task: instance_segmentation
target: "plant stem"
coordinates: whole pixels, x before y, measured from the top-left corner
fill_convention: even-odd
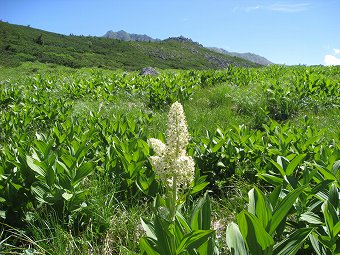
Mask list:
[[[171,211],[171,221],[173,233],[172,240],[172,245],[174,252],[176,249],[176,242],[175,229],[176,213],[176,209],[177,191],[177,187],[176,189],[177,183],[177,179],[175,175],[171,178],[173,179],[172,188]]]
[[[177,183],[176,176],[173,176],[173,180],[172,193],[172,207],[171,218],[173,222],[175,220],[176,212],[176,207],[177,191],[176,187]]]

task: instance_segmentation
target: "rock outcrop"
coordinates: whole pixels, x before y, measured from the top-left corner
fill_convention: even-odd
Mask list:
[[[145,76],[146,75],[150,75],[154,76],[159,74],[159,72],[155,69],[152,67],[145,67],[147,68],[143,68],[140,72],[139,75]]]

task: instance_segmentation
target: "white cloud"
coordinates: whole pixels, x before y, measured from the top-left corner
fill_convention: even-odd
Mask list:
[[[325,65],[329,66],[332,65],[340,65],[340,59],[332,55],[325,55],[324,60]]]
[[[279,4],[263,5],[251,6],[246,8],[246,10],[247,12],[259,10],[263,10],[279,12],[294,13],[301,12],[307,10],[310,5],[310,3],[297,3],[295,4]]]
[[[340,49],[338,49],[334,48],[333,50],[335,53],[336,54],[340,54]]]
[[[262,9],[264,9],[264,6],[260,6],[259,5],[255,6],[251,6],[246,8],[247,13],[248,12],[257,10]]]
[[[300,3],[296,4],[276,4],[270,5],[268,9],[273,11],[286,12],[292,13],[305,11],[310,4],[308,3]]]

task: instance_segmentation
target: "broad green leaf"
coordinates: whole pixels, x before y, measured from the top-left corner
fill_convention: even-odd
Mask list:
[[[194,194],[201,191],[208,185],[209,185],[209,182],[205,181],[207,176],[203,175],[205,176],[202,176],[196,177],[196,179],[194,183],[192,184],[195,185],[191,188],[190,193],[193,194]]]
[[[289,176],[284,176],[284,180],[287,181],[285,182],[291,185],[293,189],[295,189],[300,186],[297,178],[294,177],[296,176],[291,175]]]
[[[334,229],[335,225],[339,222],[339,216],[337,215],[337,211],[331,203],[327,202],[326,202],[322,204],[322,209],[324,216],[326,225],[330,236],[333,238],[337,235],[334,234]]]
[[[294,255],[298,252],[300,248],[304,243],[304,242],[314,230],[314,228],[303,228],[295,231],[287,236],[284,240],[279,243],[275,245],[274,244],[273,254],[278,255]]]
[[[136,162],[137,162],[140,156],[140,152],[141,151],[137,150],[133,153],[133,161]]]
[[[35,144],[37,147],[40,153],[43,154],[44,158],[44,160],[48,158],[48,154],[49,154],[52,148],[53,144],[53,142],[51,141],[47,143],[43,142],[45,141],[39,140],[35,140]]]
[[[311,169],[306,167],[303,169],[302,184],[305,185],[311,182],[311,181],[315,176],[318,172],[318,170],[316,169],[311,170]]]
[[[265,196],[262,191],[255,187],[255,188],[251,189],[248,193],[249,198],[248,211],[249,212],[257,216],[257,217],[260,221],[265,229],[267,229],[268,223],[270,222],[272,215],[272,207],[271,205]]]
[[[313,233],[309,235],[309,238],[311,243],[314,250],[317,254],[318,255],[323,255],[327,254],[322,244],[318,241],[317,237],[314,236],[318,236],[318,234],[314,232]]]
[[[273,238],[267,233],[259,219],[254,215],[246,211],[242,211],[237,217],[238,225],[250,253],[254,255],[267,255],[272,254],[272,248],[274,244]]]
[[[24,187],[20,184],[16,183],[12,181],[10,181],[10,187],[12,187],[16,190],[18,191],[19,190]]]
[[[73,196],[73,194],[66,192],[65,191],[62,195],[63,198],[67,201],[69,201]]]
[[[54,186],[56,178],[56,176],[55,172],[53,168],[55,166],[49,166],[47,169],[45,178],[46,180],[47,185],[52,189],[53,185]]]
[[[336,175],[337,171],[339,171],[340,169],[340,160],[338,160],[334,162],[332,169],[334,174]]]
[[[214,153],[218,151],[225,143],[225,140],[223,139],[221,140],[212,148],[212,152]]]
[[[305,185],[294,190],[285,196],[283,200],[279,202],[275,208],[274,209],[273,216],[270,223],[269,234],[272,235],[281,222],[287,215],[296,200],[305,188]]]
[[[201,191],[209,185],[209,182],[204,182],[202,183],[201,183],[197,185],[196,185],[192,188],[190,192],[192,195],[197,193]]]
[[[56,171],[58,175],[63,173],[67,173],[69,176],[69,170],[67,166],[61,161],[57,161],[56,167]]]
[[[223,131],[219,128],[218,129],[217,127],[216,132],[219,136],[219,138],[220,136],[223,140],[225,136],[224,137]]]
[[[246,249],[244,240],[242,235],[237,224],[233,222],[232,222],[228,224],[226,231],[226,242],[232,255],[247,255],[248,253]]]
[[[176,213],[176,219],[177,221],[185,232],[190,232],[191,230],[191,229],[188,223],[182,214],[178,211]]]
[[[220,167],[221,168],[225,168],[226,166],[223,162],[219,161],[220,162],[217,162],[216,166]]]
[[[317,136],[313,136],[306,141],[303,145],[304,150],[306,150],[308,146],[312,144],[316,141],[320,139],[321,136],[319,135],[315,135]]]
[[[148,190],[150,186],[154,180],[154,176],[150,176],[152,177],[139,173],[141,174],[139,175],[137,181],[136,179],[136,184],[141,191],[144,192],[148,191]]]
[[[321,240],[322,239],[320,234],[318,232],[314,231],[309,235],[309,239],[315,252],[318,254],[316,255],[323,255],[328,254],[328,253],[325,248],[325,246],[321,241],[320,243],[319,239]]]
[[[257,195],[254,187],[253,189],[251,189],[248,193],[249,200],[248,205],[248,212],[252,213],[252,214],[256,215],[256,205]]]
[[[45,196],[47,195],[48,191],[48,187],[45,186],[46,184],[45,185],[41,183],[34,183],[31,187],[31,191],[35,196],[35,197],[39,202],[43,203],[47,203],[46,199],[45,201]]]
[[[320,243],[328,250],[332,249],[334,247],[331,247],[335,245],[334,244],[331,239],[331,237],[327,235],[328,236],[321,235],[319,232],[319,235],[317,237]]]
[[[36,136],[38,140],[35,140],[34,143],[38,149],[42,154],[44,154],[48,146],[47,145],[44,141],[41,140],[44,139],[44,136],[40,135],[41,134],[36,133]]]
[[[76,174],[73,180],[73,184],[76,185],[87,176],[93,172],[95,168],[95,166],[94,162],[87,162],[83,164],[76,170]]]
[[[150,238],[146,237],[142,237],[139,244],[141,252],[142,255],[159,255],[161,254],[157,252],[155,247],[154,240],[153,240]]]
[[[283,186],[279,185],[275,187],[273,191],[269,194],[268,198],[273,208],[275,208],[278,202],[279,202],[279,198],[282,191],[282,187]]]
[[[324,177],[325,180],[328,180],[337,181],[337,176],[334,174],[335,173],[326,168],[317,164],[315,165],[316,167]]]
[[[334,182],[331,186],[329,193],[329,197],[328,201],[335,207],[333,208],[338,208],[339,204],[339,195],[340,195],[337,188],[335,183]]]
[[[284,162],[282,161],[283,157],[279,156],[278,155],[277,160],[276,162],[272,160],[269,161],[279,170],[279,171],[282,176],[285,176],[286,174],[284,168]]]
[[[322,191],[318,192],[315,196],[317,198],[322,201],[328,201],[329,197],[329,196],[328,192],[324,191]]]
[[[332,180],[324,180],[322,181],[313,187],[309,193],[309,198],[313,197],[321,191],[322,191],[326,190],[329,184],[333,182]]]
[[[157,251],[161,254],[175,254],[176,250],[175,244],[172,242],[173,238],[173,233],[171,229],[171,224],[165,220],[160,217],[159,215],[155,215],[154,223],[154,227],[155,233],[157,240]]]
[[[305,158],[306,154],[300,154],[296,156],[295,156],[293,160],[289,163],[286,169],[286,175],[288,176],[292,175],[295,169],[301,161]]]
[[[190,255],[194,255],[198,254],[202,255],[207,254],[215,255],[219,255],[219,253],[218,248],[216,244],[215,239],[214,237],[210,237],[208,241],[204,243],[198,248],[191,251],[189,251]]]
[[[210,229],[211,221],[211,207],[210,200],[207,191],[202,198],[197,202],[192,214],[191,219],[191,228],[194,230],[202,230],[202,229],[206,230]]]
[[[333,229],[333,235],[336,236],[340,233],[340,221],[336,223]]]
[[[180,245],[179,246],[176,250],[176,254],[180,254],[184,251],[187,250],[187,251],[198,248],[199,247],[204,243],[206,242],[214,235],[215,231],[213,230],[193,230],[193,231],[185,235],[181,241]]]
[[[188,232],[187,230],[186,232],[186,229],[184,225],[183,227],[177,219],[178,219],[177,216],[175,221],[173,233],[175,237],[176,241],[176,246],[177,248],[179,244],[182,239],[185,234],[191,231],[190,227]]]
[[[67,154],[64,154],[60,157],[63,162],[67,167],[69,169],[75,168],[74,167],[76,163],[76,158],[71,155]]]
[[[308,211],[306,212],[302,214],[301,213],[300,219],[309,223],[312,224],[322,225],[323,223],[321,219],[321,218],[316,214],[312,212]]]
[[[275,186],[279,186],[283,184],[283,179],[282,177],[278,177],[274,175],[265,173],[260,173],[259,176],[261,178],[267,182]]]
[[[46,171],[42,168],[36,164],[34,163],[38,161],[29,156],[27,156],[26,159],[28,165],[33,171],[37,173],[41,176],[45,177],[46,175]]]

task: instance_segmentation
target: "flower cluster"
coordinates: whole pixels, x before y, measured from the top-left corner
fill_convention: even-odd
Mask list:
[[[170,185],[172,185],[173,178],[176,178],[176,181],[180,186],[185,187],[189,185],[193,180],[194,176],[194,162],[191,156],[186,156],[186,150],[189,140],[189,135],[182,105],[176,101],[170,108],[168,119],[168,128],[166,138],[166,145],[159,140],[154,138],[149,139],[149,142],[156,154],[156,156],[151,156],[151,162],[154,167],[156,173],[160,179],[166,182]]]

